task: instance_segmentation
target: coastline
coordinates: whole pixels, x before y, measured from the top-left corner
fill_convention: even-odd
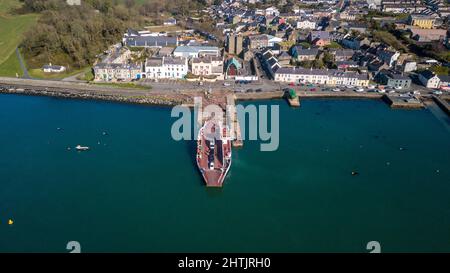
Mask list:
[[[203,96],[204,91],[193,91],[179,90],[170,92],[155,90],[148,90],[129,88],[120,88],[112,86],[94,85],[86,83],[81,83],[41,80],[22,79],[12,78],[0,77],[0,94],[15,94],[20,95],[43,96],[72,99],[96,100],[147,105],[164,106],[187,105],[192,105],[194,96]],[[315,92],[297,91],[297,94],[300,99],[325,99],[329,98],[338,99],[377,99],[384,100],[387,94],[371,93],[339,92]],[[219,90],[226,92],[233,93],[237,101],[265,100],[276,99],[284,99],[284,91],[277,90],[266,92],[236,93],[230,90]],[[424,95],[420,98],[426,101],[433,100],[431,95]],[[442,96],[442,100],[449,101],[450,95]]]

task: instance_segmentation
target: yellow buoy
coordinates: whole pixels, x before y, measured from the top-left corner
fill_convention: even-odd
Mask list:
[[[11,219],[9,219],[8,222],[9,225],[11,225],[15,222]]]

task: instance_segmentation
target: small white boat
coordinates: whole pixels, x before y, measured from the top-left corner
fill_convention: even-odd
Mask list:
[[[86,151],[90,149],[89,147],[85,146],[77,145],[75,148],[76,150],[81,151]]]

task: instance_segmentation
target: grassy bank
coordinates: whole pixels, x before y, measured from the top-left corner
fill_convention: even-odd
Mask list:
[[[151,90],[151,87],[144,86],[140,85],[130,82],[127,83],[123,82],[113,82],[115,83],[109,82],[93,82],[90,84],[96,85],[109,86],[119,88],[130,88],[144,90]]]
[[[0,3],[0,70],[0,76],[15,76],[16,72],[22,73],[20,69],[19,62],[15,55],[15,50],[21,42],[23,38],[23,34],[37,21],[38,15],[36,14],[19,15],[13,14],[13,11],[21,6],[21,3],[17,0],[1,0]]]
[[[15,53],[12,53],[4,62],[0,64],[0,76],[15,77],[16,77],[16,73],[17,73],[19,77],[23,76],[23,72],[21,68],[17,57]]]

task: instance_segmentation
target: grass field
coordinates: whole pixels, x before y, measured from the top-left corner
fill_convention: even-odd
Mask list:
[[[20,15],[15,15],[10,12],[14,9],[20,7],[21,3],[17,0],[0,0],[0,75],[6,75],[10,76],[15,74],[19,65],[17,58],[15,56],[15,48],[19,45],[23,38],[23,34],[27,31],[32,24],[36,22],[38,15],[34,14]]]
[[[14,53],[9,56],[9,58],[2,63],[0,65],[0,76],[15,77],[16,77],[16,73],[18,73],[19,77],[23,76],[23,73],[16,55],[15,53]]]
[[[97,85],[108,86],[122,88],[130,88],[144,90],[149,90],[152,88],[140,85],[130,82],[94,82],[90,84]]]

